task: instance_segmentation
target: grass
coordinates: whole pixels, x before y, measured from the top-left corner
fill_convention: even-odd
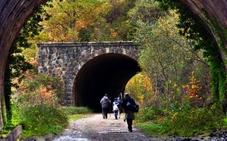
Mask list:
[[[68,115],[68,121],[70,122],[83,118],[87,117],[88,114],[74,114],[72,115]]]
[[[136,126],[144,133],[149,136],[154,136],[154,135],[158,136],[159,135],[164,135],[160,133],[162,133],[162,131],[163,127],[159,124],[154,123],[150,122],[145,122],[143,123],[137,123]]]
[[[70,122],[86,117],[90,112],[91,114],[91,110],[86,107],[82,107],[68,106],[65,106],[61,107],[61,110],[64,111],[64,112],[67,116],[68,117],[68,121]]]
[[[68,106],[64,106],[60,108],[62,109],[61,110],[65,112],[67,116],[68,115],[79,114],[84,114],[91,113],[91,110],[86,107],[82,107]]]
[[[91,110],[86,107],[82,107],[68,106],[64,106],[60,108],[62,109],[60,110],[64,111],[64,112],[67,116],[68,117],[68,121],[71,122],[82,118],[87,117],[88,114],[91,113]]]
[[[226,117],[223,119],[224,123],[224,127],[227,128],[227,117]]]

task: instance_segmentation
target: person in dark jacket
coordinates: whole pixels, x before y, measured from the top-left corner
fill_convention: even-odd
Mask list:
[[[122,105],[125,112],[125,118],[127,122],[129,132],[132,132],[132,127],[133,121],[135,118],[134,112],[130,109],[131,104],[132,105],[135,105],[136,104],[133,98],[130,97],[128,93],[125,93],[125,98],[123,99],[123,103]]]
[[[109,107],[111,103],[111,102],[108,97],[107,94],[105,94],[100,101],[101,107],[102,107],[102,111],[103,119],[107,119],[107,115],[109,108]]]

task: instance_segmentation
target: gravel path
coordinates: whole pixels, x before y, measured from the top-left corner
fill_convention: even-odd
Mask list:
[[[71,123],[68,129],[65,130],[63,134],[53,140],[56,141],[157,141],[161,139],[152,139],[147,137],[143,134],[139,132],[136,128],[133,128],[133,132],[128,132],[127,127],[127,123],[123,121],[123,114],[121,118],[122,119],[115,120],[113,115],[110,116],[110,113],[108,119],[102,119],[102,115],[100,114],[95,114],[86,118],[80,119],[76,121]]]
[[[70,125],[62,134],[57,137],[54,138],[53,141],[227,141],[227,131],[222,133],[212,133],[215,135],[211,135],[204,137],[190,138],[172,137],[162,138],[148,137],[141,133],[138,129],[134,128],[133,127],[133,132],[128,132],[127,127],[127,123],[123,121],[123,117],[124,115],[122,113],[121,119],[115,120],[113,114],[112,115],[108,114],[108,119],[102,119],[102,115],[100,114],[93,114],[87,118],[83,118],[73,122]]]

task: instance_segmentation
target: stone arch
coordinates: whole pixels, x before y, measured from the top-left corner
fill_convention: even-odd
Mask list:
[[[106,53],[108,54],[104,54],[97,56],[85,63],[79,71],[75,79],[73,89],[73,93],[75,101],[75,104],[79,106],[87,106],[91,108],[95,111],[97,111],[101,110],[100,108],[100,104],[99,102],[101,98],[105,93],[109,94],[110,97],[113,101],[113,98],[117,97],[122,92],[123,92],[127,83],[132,76],[141,71],[141,69],[138,63],[135,59],[123,54],[111,53]]]
[[[39,61],[38,71],[41,73],[46,73],[53,76],[57,76],[61,78],[64,84],[64,90],[63,103],[67,105],[75,105],[75,100],[73,97],[73,91],[74,81],[77,75],[81,68],[91,60],[97,57],[104,55],[108,55],[112,54],[112,56],[118,54],[118,56],[123,55],[121,56],[126,56],[134,60],[138,60],[138,45],[130,41],[118,41],[110,42],[107,41],[103,42],[78,42],[52,43],[54,42],[48,43],[43,43],[39,44]]]

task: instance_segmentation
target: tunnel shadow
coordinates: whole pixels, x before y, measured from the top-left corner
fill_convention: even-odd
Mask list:
[[[96,57],[89,61],[80,69],[74,82],[74,90],[75,102],[76,106],[85,106],[91,109],[95,112],[100,112],[101,110],[100,104],[100,100],[106,92],[108,94],[110,99],[112,100],[116,97],[119,96],[120,92],[123,92],[127,83],[130,79],[130,78],[136,74],[141,71],[141,69],[137,61],[134,59],[128,56],[121,54],[108,53],[108,54],[101,55]]]

